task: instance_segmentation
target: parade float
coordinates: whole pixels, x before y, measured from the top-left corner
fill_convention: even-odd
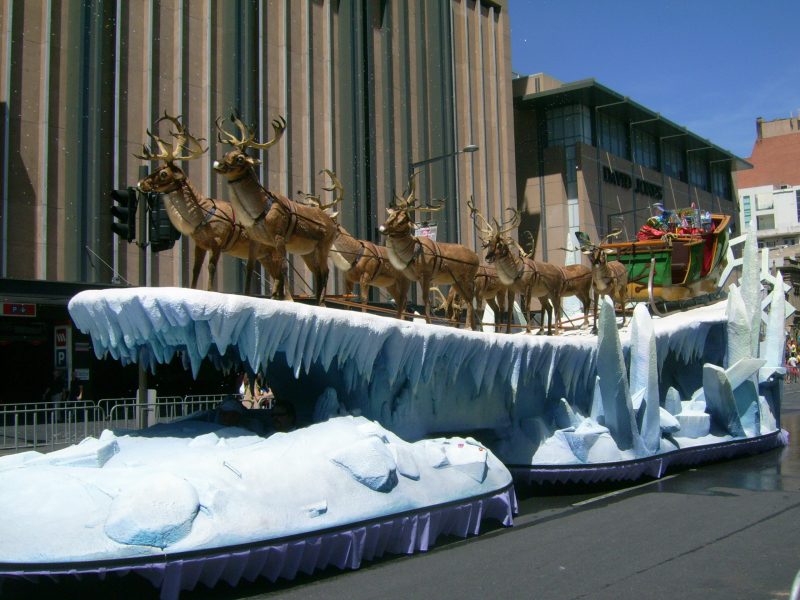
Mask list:
[[[748,236],[740,281],[728,288],[727,299],[693,309],[654,317],[639,303],[625,327],[625,297],[622,295],[620,324],[613,303],[606,295],[594,303],[600,306],[597,335],[581,329],[568,335],[512,335],[478,330],[475,303],[484,299],[474,284],[482,257],[460,244],[439,243],[414,237],[414,211],[440,209],[416,204],[412,175],[408,194],[389,209],[389,218],[379,229],[387,237],[386,263],[423,287],[426,319],[431,322],[428,292],[432,285],[450,283],[465,301],[471,330],[299,303],[179,288],[128,288],[80,292],[68,304],[75,326],[90,336],[96,354],[153,370],[178,358],[196,376],[204,360],[221,369],[261,373],[276,394],[293,405],[299,428],[283,433],[197,416],[138,431],[106,431],[79,444],[44,455],[31,452],[0,458],[0,579],[139,574],[161,589],[163,599],[202,584],[294,576],[331,566],[356,569],[362,561],[389,554],[426,550],[442,534],[469,536],[488,518],[510,526],[516,506],[512,477],[526,483],[632,480],[642,476],[660,477],[670,467],[759,452],[787,443],[786,434],[779,427],[786,311],[783,280],[760,273],[754,236]],[[328,260],[354,270],[365,253],[348,256],[345,244],[336,244],[345,233],[322,204],[301,205],[261,187],[246,151],[250,146],[265,149],[280,140],[286,121],[274,120],[275,138],[263,144],[234,116],[239,136],[222,129],[219,138],[235,148],[213,166],[230,181],[233,206],[252,242],[263,245],[258,254],[273,266],[281,295],[292,296],[285,287],[286,249],[307,257],[315,275],[315,300],[324,302]],[[527,309],[532,297],[546,297],[555,309],[558,333],[566,269],[550,266],[551,275],[524,250],[514,254],[513,223],[492,224],[483,219],[488,261],[502,284],[521,294]],[[149,178],[158,178],[158,188],[176,209],[170,217],[196,232],[224,213],[196,192],[174,162],[198,158],[206,151],[175,116],[163,118],[173,123],[173,146],[151,133],[159,151],[142,153],[166,164]],[[596,266],[574,270],[579,280],[597,284],[606,271]],[[707,274],[722,266],[713,261],[726,242],[727,228],[721,222]],[[193,206],[207,216],[186,226]],[[592,252],[606,264],[605,248],[594,247]],[[155,179],[142,179],[140,189],[156,186]],[[762,291],[762,279],[772,281],[768,297]],[[361,285],[377,285],[377,279],[360,279]],[[729,254],[725,275],[736,262]]]
[[[617,480],[662,475],[670,465],[690,464],[767,450],[788,442],[779,425],[786,307],[781,283],[763,300],[768,312],[747,309],[762,306],[761,279],[753,243],[746,246],[741,285],[732,285],[725,301],[654,319],[641,304],[622,332],[610,299],[602,300],[598,335],[533,336],[478,332],[293,303],[174,288],[142,288],[82,292],[69,306],[76,325],[91,335],[96,353],[154,368],[178,355],[195,374],[205,359],[231,369],[246,364],[293,400],[302,428],[269,436],[192,419],[141,432],[112,432],[51,454],[26,453],[0,459],[3,481],[0,504],[6,517],[0,527],[0,574],[21,577],[135,572],[151,580],[169,598],[200,583],[287,577],[332,565],[351,568],[382,553],[423,551],[442,533],[465,535],[479,532],[480,520],[489,516],[509,526],[516,503],[507,466],[520,482]],[[48,511],[46,502],[57,503],[59,510]]]

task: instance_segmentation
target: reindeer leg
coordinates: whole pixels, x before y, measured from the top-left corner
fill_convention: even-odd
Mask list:
[[[370,279],[369,273],[363,272],[360,278],[359,283],[359,295],[361,300],[362,306],[361,312],[366,312],[368,297],[368,283]]]
[[[218,249],[214,249],[209,259],[208,268],[209,278],[207,290],[210,291],[216,291],[215,280],[217,264],[221,256],[221,251]]]
[[[320,267],[318,279],[319,279],[319,287],[317,293],[316,293],[318,305],[324,306],[325,302],[326,289],[329,276],[329,268],[327,262],[327,256],[322,256],[320,259]]]
[[[293,301],[288,278],[288,259],[286,251],[285,242],[284,238],[280,236],[276,236],[275,241],[276,242],[275,249],[273,253],[273,260],[279,261],[280,267],[280,280],[278,284],[278,289],[282,291],[282,296],[284,300]]]
[[[598,290],[595,287],[594,291],[593,310],[593,327],[591,333],[596,335],[598,332],[597,323],[597,319],[598,305],[602,298]]]
[[[410,285],[410,280],[403,278],[402,280],[391,285],[398,291],[394,296],[397,306],[397,319],[404,320],[404,313],[407,302],[407,298]],[[391,287],[387,289],[391,291]]]
[[[251,241],[248,250],[248,256],[246,270],[245,291],[245,295],[250,295],[254,269],[255,264],[256,244],[255,242]]]
[[[196,289],[200,273],[207,251],[203,248],[196,244],[195,243],[194,261],[192,274],[192,278],[191,289]]]
[[[431,324],[430,305],[430,291],[432,282],[430,277],[423,277],[421,280],[422,291],[424,300],[424,311],[426,323]]]
[[[505,292],[506,298],[506,308],[505,312],[506,324],[506,333],[510,333],[512,327],[513,313],[514,295],[513,290],[509,289]]]

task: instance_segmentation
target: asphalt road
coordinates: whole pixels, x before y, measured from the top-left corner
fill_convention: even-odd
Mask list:
[[[641,599],[787,599],[800,563],[800,385],[794,384],[785,393],[782,427],[791,433],[790,447],[758,455],[672,472],[660,480],[647,480],[622,488],[618,486],[517,489],[521,509],[512,528],[492,527],[480,536],[464,540],[442,539],[432,551],[412,556],[391,556],[364,565],[357,571],[328,570],[287,582],[242,582],[235,589],[223,584],[182,594],[181,599],[293,599],[430,598]],[[156,591],[141,579],[126,579],[107,582],[63,582],[57,585],[6,585],[0,592],[1,597],[92,597],[145,599],[158,596]]]

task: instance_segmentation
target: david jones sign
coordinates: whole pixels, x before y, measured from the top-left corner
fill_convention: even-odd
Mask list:
[[[612,171],[608,166],[603,166],[603,181],[627,189],[631,189],[634,185],[633,178],[628,174],[618,171]],[[663,194],[662,187],[645,181],[640,178],[635,178],[635,193],[648,196],[656,200],[663,199]]]

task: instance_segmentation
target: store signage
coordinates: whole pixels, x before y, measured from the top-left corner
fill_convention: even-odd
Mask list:
[[[3,303],[3,316],[30,317],[36,317],[37,309],[37,304],[21,303]]]
[[[432,240],[432,241],[436,241],[437,231],[437,224],[416,224],[414,236],[417,237],[426,237]]]
[[[648,196],[656,200],[663,199],[663,187],[646,181],[640,178],[633,179],[630,175],[619,171],[614,171],[610,168],[604,165],[603,170],[603,181],[626,189],[634,188],[634,192],[638,194]]]
[[[67,369],[68,373],[71,366],[71,327],[67,325],[54,326],[54,367],[61,369]]]

